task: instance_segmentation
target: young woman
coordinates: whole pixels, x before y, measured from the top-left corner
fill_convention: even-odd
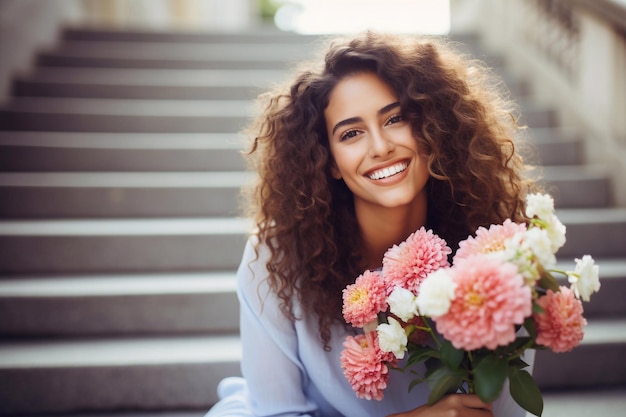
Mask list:
[[[250,194],[251,214],[258,228],[247,244],[238,273],[238,293],[241,305],[242,378],[228,378],[219,385],[220,402],[209,411],[208,417],[234,416],[472,416],[523,417],[526,413],[514,403],[506,390],[494,404],[484,404],[475,395],[451,394],[432,407],[426,406],[429,390],[425,383],[408,392],[411,375],[393,371],[383,401],[358,399],[343,374],[339,359],[345,335],[355,333],[342,319],[342,290],[365,270],[379,268],[386,250],[423,226],[433,230],[454,248],[478,227],[501,222],[507,218],[525,222],[523,202],[530,185],[522,179],[523,163],[513,143],[516,127],[507,102],[501,99],[487,72],[440,43],[411,36],[394,36],[368,32],[351,39],[333,41],[319,69],[313,65],[300,71],[292,83],[264,96],[264,111],[252,128],[251,167],[258,172],[258,182]]]

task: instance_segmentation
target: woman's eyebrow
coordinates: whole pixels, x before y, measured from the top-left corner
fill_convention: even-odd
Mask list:
[[[397,101],[395,102],[385,106],[378,111],[378,115],[382,115],[397,107],[400,107],[400,103]]]
[[[361,117],[353,117],[341,121],[336,124],[333,128],[332,131],[332,135],[334,135],[337,130],[341,127],[345,125],[348,125],[359,122],[363,120]]]
[[[332,132],[333,136],[337,130],[342,126],[351,124],[359,122],[363,120],[361,117],[352,117],[339,122],[333,127]],[[400,106],[400,102],[396,101],[385,106],[378,110],[377,114],[380,116],[386,113],[395,108]]]

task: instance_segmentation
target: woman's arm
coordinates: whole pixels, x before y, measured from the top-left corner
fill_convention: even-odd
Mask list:
[[[260,244],[258,258],[253,247],[253,241],[248,241],[237,275],[240,306],[240,328],[243,352],[242,361],[242,373],[248,384],[250,404],[252,414],[265,416],[278,415],[284,416],[293,415],[301,416],[314,413],[317,406],[307,399],[303,387],[307,377],[298,355],[297,337],[293,323],[281,311],[278,298],[268,285],[266,264],[268,253],[264,246]]]

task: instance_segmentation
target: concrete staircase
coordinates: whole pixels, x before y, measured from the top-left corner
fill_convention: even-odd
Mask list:
[[[216,399],[214,390],[221,377],[239,374],[238,308],[233,279],[250,223],[238,216],[238,189],[250,174],[244,171],[237,134],[253,111],[251,99],[268,84],[282,80],[291,64],[308,55],[317,39],[262,30],[235,34],[78,29],[65,30],[56,48],[39,53],[31,73],[15,77],[13,97],[0,110],[0,415],[34,415],[201,416]],[[540,351],[534,373],[546,393],[546,417],[575,416],[575,411],[558,413],[578,397],[584,402],[574,410],[598,413],[598,407],[623,407],[626,381],[626,303],[626,209],[611,206],[611,176],[601,167],[585,165],[580,137],[559,124],[555,111],[536,104],[524,81],[508,80],[509,87],[524,105],[525,119],[532,129],[547,183],[553,186],[560,217],[568,228],[568,242],[561,252],[565,260],[591,252],[601,265],[602,289],[587,307],[589,326],[583,345],[570,354],[553,355]],[[459,38],[477,52],[480,48],[472,37]],[[499,66],[497,57],[488,60]]]

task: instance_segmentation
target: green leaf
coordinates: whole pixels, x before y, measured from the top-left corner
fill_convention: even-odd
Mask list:
[[[530,317],[526,318],[524,322],[524,327],[527,331],[529,335],[532,339],[536,339],[537,334],[536,333],[536,328],[534,319],[531,315]]]
[[[444,364],[449,368],[454,370],[459,368],[465,356],[465,352],[461,350],[455,349],[452,343],[446,340],[442,343],[441,348],[441,359]]]
[[[540,314],[545,313],[545,310],[535,302],[533,302],[532,305],[532,313],[535,314]]]
[[[536,416],[541,416],[543,409],[543,401],[541,393],[536,383],[531,375],[527,371],[519,369],[515,367],[510,367],[509,370],[510,392],[512,397],[522,408]]]
[[[457,392],[462,385],[464,381],[465,372],[462,370],[452,370],[446,367],[441,367],[430,374],[426,379],[431,390],[428,402],[429,405],[432,405],[439,401],[444,395]]]
[[[519,369],[525,368],[525,367],[529,366],[528,364],[519,357],[518,357],[511,359],[509,362],[509,366]]]
[[[475,392],[483,402],[490,403],[494,401],[499,397],[508,374],[508,360],[491,356],[487,356],[481,360],[473,370],[474,378],[474,386]]]
[[[527,347],[532,345],[532,338],[527,336],[518,336],[515,340],[508,345],[496,348],[495,352],[495,356],[508,358],[509,360],[514,357],[518,357],[521,352],[525,346]],[[489,352],[487,356],[494,354],[493,352]]]
[[[530,342],[531,342],[532,338],[528,336],[518,336],[512,345],[514,351],[519,349]]]
[[[537,285],[547,290],[558,291],[559,291],[559,285],[556,279],[548,272],[544,272],[541,277],[537,282]]]
[[[440,359],[438,358],[433,358],[435,357],[427,359],[424,363],[424,364],[426,368],[425,376],[426,378],[434,372],[441,368],[443,365]]]
[[[407,361],[406,366],[408,367],[426,360],[430,358],[437,358],[440,356],[439,352],[435,349],[431,347],[422,345],[415,345],[410,351]]]
[[[408,389],[408,392],[411,392],[414,387],[424,382],[426,380],[423,378],[416,378],[410,382]]]

